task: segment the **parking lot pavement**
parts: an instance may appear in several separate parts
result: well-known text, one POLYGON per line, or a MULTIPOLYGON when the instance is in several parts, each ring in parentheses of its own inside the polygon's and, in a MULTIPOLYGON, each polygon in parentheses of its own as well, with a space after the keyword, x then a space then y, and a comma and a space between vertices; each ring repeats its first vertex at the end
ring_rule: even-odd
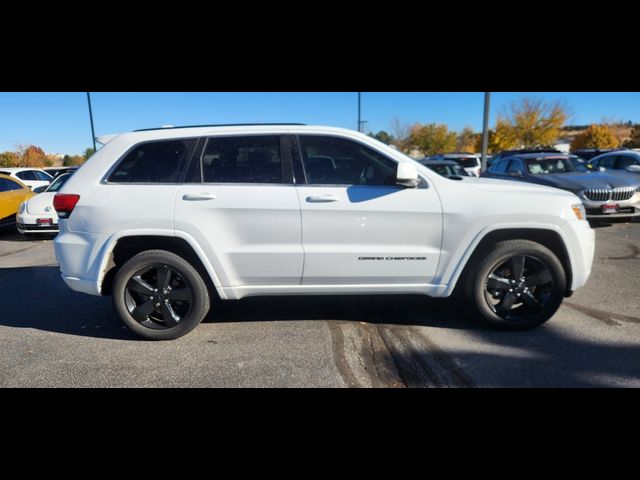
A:
POLYGON ((510 333, 490 331, 470 325, 467 313, 451 300, 436 300, 413 296, 364 296, 256 298, 218 304, 203 324, 187 336, 172 342, 149 342, 137 340, 115 318, 109 297, 91 297, 70 291, 61 281, 50 240, 27 241, 17 234, 0 233, 0 386, 94 386, 341 387, 547 387, 640 386, 640 222, 597 228, 596 258, 592 276, 587 286, 568 299, 550 322, 532 331, 510 333))

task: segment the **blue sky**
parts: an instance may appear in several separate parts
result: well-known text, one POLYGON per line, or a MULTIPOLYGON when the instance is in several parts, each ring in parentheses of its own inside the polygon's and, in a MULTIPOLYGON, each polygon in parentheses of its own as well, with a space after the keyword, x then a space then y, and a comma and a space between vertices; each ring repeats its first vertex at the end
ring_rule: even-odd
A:
MULTIPOLYGON (((228 123, 293 122, 330 125, 355 129, 357 120, 357 94, 353 92, 294 92, 248 93, 146 92, 126 93, 93 92, 92 99, 96 135, 121 132, 164 125, 182 125, 228 123)), ((17 144, 36 144, 49 153, 78 154, 91 145, 91 136, 85 92, 37 93, 1 92, 0 97, 0 151, 13 150, 17 144)), ((362 92, 362 119, 368 121, 366 128, 374 131, 390 129, 390 121, 395 117, 406 123, 444 123, 456 131, 468 125, 479 131, 482 125, 483 94, 479 92, 362 92)), ((640 122, 640 93, 606 92, 494 92, 492 96, 491 123, 495 121, 496 114, 512 101, 525 95, 566 102, 572 112, 571 124, 583 124, 600 121, 604 118, 640 122)))

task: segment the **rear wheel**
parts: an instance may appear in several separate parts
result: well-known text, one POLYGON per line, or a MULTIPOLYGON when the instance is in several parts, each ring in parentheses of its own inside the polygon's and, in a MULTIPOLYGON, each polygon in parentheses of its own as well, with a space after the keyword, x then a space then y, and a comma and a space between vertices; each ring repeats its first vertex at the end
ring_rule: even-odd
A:
POLYGON ((150 250, 135 255, 120 268, 114 279, 113 290, 113 304, 118 315, 129 329, 143 338, 153 340, 166 340, 178 338, 188 333, 202 321, 211 306, 206 284, 196 269, 180 256, 164 250, 150 250))
POLYGON ((547 248, 535 242, 524 240, 511 240, 497 243, 489 254, 482 258, 472 270, 468 292, 469 298, 485 324, 491 327, 504 330, 523 330, 532 328, 546 322, 558 309, 564 297, 566 286, 566 277, 563 266, 556 256, 547 248))

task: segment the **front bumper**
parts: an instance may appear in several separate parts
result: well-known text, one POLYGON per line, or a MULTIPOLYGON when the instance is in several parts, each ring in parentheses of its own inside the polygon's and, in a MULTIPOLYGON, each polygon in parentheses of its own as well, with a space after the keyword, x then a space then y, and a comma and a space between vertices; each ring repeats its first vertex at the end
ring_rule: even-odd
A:
POLYGON ((640 209, 633 206, 620 206, 616 213, 602 213, 602 207, 590 208, 585 205, 586 214, 588 219, 599 219, 624 218, 635 217, 640 216, 640 209))

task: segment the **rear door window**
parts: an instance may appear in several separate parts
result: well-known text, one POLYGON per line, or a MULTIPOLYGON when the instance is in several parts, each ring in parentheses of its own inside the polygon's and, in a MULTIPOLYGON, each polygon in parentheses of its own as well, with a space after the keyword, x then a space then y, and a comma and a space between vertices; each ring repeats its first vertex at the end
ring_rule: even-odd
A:
POLYGON ((209 137, 201 157, 202 179, 203 183, 236 183, 259 184, 275 184, 290 183, 283 173, 282 157, 280 149, 280 135, 246 135, 248 136, 225 137, 209 137))
POLYGON ((31 181, 38 181, 38 179, 35 174, 35 172, 31 170, 26 170, 28 171, 23 171, 16 173, 16 177, 22 180, 31 181))

